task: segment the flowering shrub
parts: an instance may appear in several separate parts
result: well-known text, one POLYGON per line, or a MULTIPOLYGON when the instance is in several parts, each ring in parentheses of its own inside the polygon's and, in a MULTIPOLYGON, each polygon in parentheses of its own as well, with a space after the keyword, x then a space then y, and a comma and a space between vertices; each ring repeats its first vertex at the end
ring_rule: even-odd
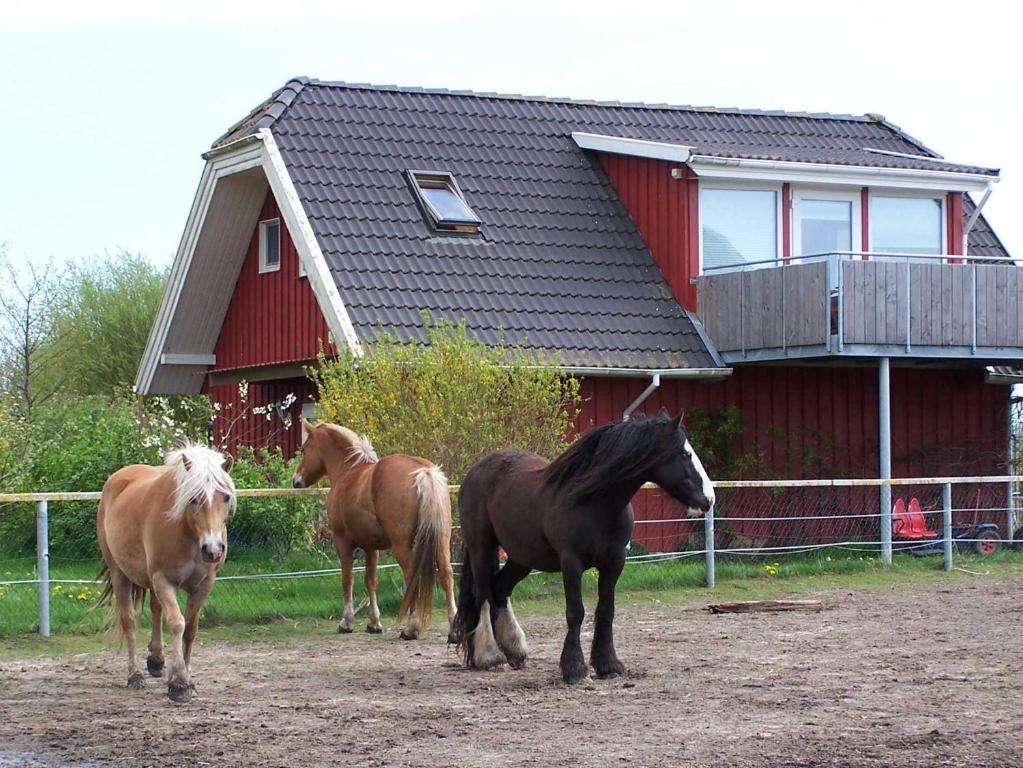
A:
POLYGON ((538 351, 515 347, 490 347, 468 336, 465 324, 425 323, 426 344, 401 343, 386 334, 364 345, 364 354, 358 358, 343 350, 334 361, 320 357, 320 367, 311 373, 319 389, 319 403, 326 419, 370 436, 378 454, 403 453, 422 456, 442 465, 450 479, 457 483, 474 461, 495 450, 517 446, 551 458, 566 448, 566 437, 580 402, 578 380, 559 371, 553 360, 538 351))

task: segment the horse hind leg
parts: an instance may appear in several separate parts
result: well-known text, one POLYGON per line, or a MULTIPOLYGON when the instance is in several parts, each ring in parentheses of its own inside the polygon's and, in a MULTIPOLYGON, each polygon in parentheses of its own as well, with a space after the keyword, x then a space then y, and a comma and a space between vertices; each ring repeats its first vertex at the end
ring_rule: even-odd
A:
POLYGON ((379 551, 374 549, 365 549, 366 561, 365 581, 369 602, 369 620, 366 631, 373 634, 382 633, 383 629, 380 618, 380 613, 377 600, 378 577, 377 570, 379 555, 379 551))
POLYGON ((408 615, 408 621, 399 634, 401 640, 414 640, 418 639, 421 627, 420 618, 415 608, 414 601, 410 597, 408 591, 412 583, 413 576, 412 561, 412 553, 410 548, 400 547, 396 545, 393 549, 396 558, 402 570, 406 590, 403 600, 409 600, 408 615))
POLYGON ((162 630, 162 607, 155 593, 150 593, 150 600, 152 623, 151 637, 148 646, 147 669, 151 677, 160 677, 164 674, 165 664, 163 653, 162 630))
MULTIPOLYGON (((466 646, 468 650, 467 659, 469 666, 478 669, 491 669, 505 662, 506 656, 497 642, 494 630, 494 613, 492 609, 494 595, 492 586, 497 568, 497 547, 495 543, 491 549, 480 554, 471 553, 463 565, 463 569, 471 565, 470 577, 475 595, 475 603, 478 608, 478 620, 475 627, 470 631, 470 643, 466 646)), ((463 590, 467 587, 463 572, 463 590)))
POLYGON ((128 655, 128 671, 127 688, 132 689, 140 689, 145 687, 145 678, 138 666, 136 643, 137 617, 135 599, 136 587, 118 568, 110 568, 110 579, 117 612, 118 630, 126 642, 128 655))
POLYGON ((494 608, 496 615, 494 622, 494 633, 497 644, 508 660, 511 667, 519 670, 524 667, 528 653, 528 646, 525 635, 514 613, 510 598, 511 593, 516 585, 529 574, 530 568, 509 559, 502 568, 494 585, 494 608))
POLYGON ((438 570, 438 577, 443 589, 446 601, 449 630, 447 644, 458 644, 458 633, 456 627, 456 621, 457 607, 454 594, 454 578, 451 564, 450 545, 450 539, 443 541, 438 548, 437 558, 438 570))

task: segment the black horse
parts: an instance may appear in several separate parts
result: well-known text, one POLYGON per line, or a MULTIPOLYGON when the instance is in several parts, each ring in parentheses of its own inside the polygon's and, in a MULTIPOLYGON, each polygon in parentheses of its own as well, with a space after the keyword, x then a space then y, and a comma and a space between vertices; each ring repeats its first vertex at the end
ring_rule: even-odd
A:
POLYGON ((715 503, 712 485, 690 444, 679 417, 672 419, 663 409, 657 417, 634 416, 631 420, 591 429, 553 462, 522 450, 504 450, 488 455, 470 468, 459 493, 460 521, 464 540, 456 632, 464 660, 469 667, 487 669, 508 661, 513 668, 523 667, 527 656, 526 638, 514 615, 509 598, 515 586, 533 570, 563 573, 568 629, 559 665, 565 682, 577 682, 588 675, 579 637, 584 613, 581 591, 581 574, 592 566, 598 569, 598 601, 590 661, 598 677, 613 677, 625 672, 613 645, 614 589, 625 562, 626 546, 631 537, 634 520, 630 499, 645 482, 654 482, 687 507, 691 517, 706 511, 715 503), (499 568, 499 546, 509 555, 505 565, 499 568))

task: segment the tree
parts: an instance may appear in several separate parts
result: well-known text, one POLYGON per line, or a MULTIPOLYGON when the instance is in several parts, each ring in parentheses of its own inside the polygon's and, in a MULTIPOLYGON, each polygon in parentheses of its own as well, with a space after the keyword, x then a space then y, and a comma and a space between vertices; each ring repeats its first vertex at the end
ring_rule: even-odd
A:
POLYGON ((346 351, 333 360, 320 359, 320 367, 309 372, 319 388, 319 403, 326 419, 370 436, 379 455, 398 452, 422 456, 441 464, 452 481, 460 481, 471 464, 491 451, 509 447, 523 448, 551 458, 566 447, 567 436, 580 402, 578 380, 557 370, 555 361, 537 351, 514 347, 490 347, 468 336, 465 324, 426 323, 427 344, 401 343, 386 334, 364 344, 364 354, 359 358, 346 351))
POLYGON ((167 274, 141 256, 123 252, 96 262, 90 267, 75 266, 69 270, 62 302, 56 309, 54 328, 62 346, 62 366, 66 372, 65 389, 80 395, 100 395, 110 398, 117 389, 129 386, 134 380, 163 291, 167 274))
POLYGON ((18 270, 7 257, 7 247, 5 243, 0 248, 0 279, 4 284, 0 289, 0 387, 14 396, 17 409, 22 416, 29 419, 34 409, 52 399, 64 386, 66 372, 61 365, 61 357, 67 348, 55 323, 64 295, 63 273, 54 269, 52 263, 39 267, 29 261, 22 270, 18 270))

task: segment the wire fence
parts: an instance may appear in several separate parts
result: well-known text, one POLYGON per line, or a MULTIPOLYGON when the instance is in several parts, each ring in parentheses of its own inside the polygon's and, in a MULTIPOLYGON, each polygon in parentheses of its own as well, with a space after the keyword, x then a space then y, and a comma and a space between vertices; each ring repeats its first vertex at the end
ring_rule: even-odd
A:
MULTIPOLYGON (((1020 547, 1023 535, 1014 492, 1019 476, 1002 477, 761 481, 729 481, 716 483, 717 503, 711 514, 694 519, 657 487, 645 487, 633 500, 637 521, 627 557, 627 572, 679 575, 683 569, 692 579, 713 587, 719 573, 768 575, 798 562, 888 563, 894 557, 929 556, 949 570, 957 553, 983 555, 1020 547), (892 507, 881 508, 882 486, 891 493, 892 507)), ((323 501, 328 489, 238 489, 239 507, 229 524, 229 555, 201 616, 205 623, 265 623, 305 617, 335 619, 341 614, 340 571, 326 524, 323 501)), ((102 564, 95 535, 96 493, 0 494, 0 636, 32 632, 95 632, 103 625, 103 612, 90 610, 103 587, 95 578, 102 564)), ((401 570, 386 554, 380 559, 379 592, 382 611, 397 608, 403 588, 401 570)), ((460 555, 460 532, 455 520, 452 547, 456 565, 460 555)), ((357 579, 357 601, 363 598, 357 579)))

